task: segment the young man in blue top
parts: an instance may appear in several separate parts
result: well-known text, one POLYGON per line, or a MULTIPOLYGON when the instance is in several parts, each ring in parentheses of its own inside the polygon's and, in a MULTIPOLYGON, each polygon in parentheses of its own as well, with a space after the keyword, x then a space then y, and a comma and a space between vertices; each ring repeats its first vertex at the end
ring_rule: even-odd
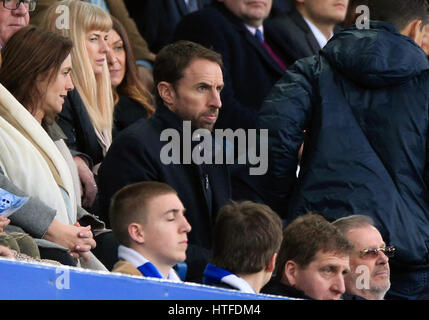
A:
POLYGON ((139 276, 169 279, 175 281, 181 280, 173 269, 174 265, 185 260, 188 243, 187 233, 192 229, 184 215, 185 209, 175 190, 166 184, 158 182, 141 182, 126 186, 115 194, 111 203, 109 215, 112 229, 119 242, 118 255, 120 261, 116 263, 112 271, 139 276))
POLYGON ((205 284, 237 290, 248 293, 259 293, 260 289, 269 281, 273 271, 282 239, 282 222, 278 215, 267 206, 249 201, 229 204, 221 208, 218 214, 215 227, 215 233, 213 256, 209 265, 205 268, 203 280, 205 284))

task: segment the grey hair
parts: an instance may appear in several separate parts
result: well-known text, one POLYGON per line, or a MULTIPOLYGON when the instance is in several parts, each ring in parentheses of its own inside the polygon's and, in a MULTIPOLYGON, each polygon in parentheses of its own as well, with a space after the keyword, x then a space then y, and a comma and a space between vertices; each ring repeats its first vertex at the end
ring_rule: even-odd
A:
POLYGON ((368 216, 364 215, 349 215, 351 216, 343 217, 338 219, 331 223, 341 232, 341 233, 346 234, 349 230, 354 229, 366 227, 370 226, 374 226, 374 222, 372 218, 368 216))

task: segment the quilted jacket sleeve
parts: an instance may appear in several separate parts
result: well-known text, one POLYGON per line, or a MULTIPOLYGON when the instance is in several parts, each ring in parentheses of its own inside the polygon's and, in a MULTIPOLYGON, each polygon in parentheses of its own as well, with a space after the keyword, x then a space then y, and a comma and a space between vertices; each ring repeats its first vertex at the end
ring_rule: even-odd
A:
POLYGON ((312 107, 314 100, 314 85, 317 72, 317 57, 310 57, 299 61, 289 68, 285 75, 275 85, 266 99, 259 113, 259 125, 261 129, 268 129, 268 172, 262 179, 266 202, 282 216, 286 213, 287 199, 297 179, 296 174, 298 162, 298 152, 304 140, 304 133, 311 121, 312 107))

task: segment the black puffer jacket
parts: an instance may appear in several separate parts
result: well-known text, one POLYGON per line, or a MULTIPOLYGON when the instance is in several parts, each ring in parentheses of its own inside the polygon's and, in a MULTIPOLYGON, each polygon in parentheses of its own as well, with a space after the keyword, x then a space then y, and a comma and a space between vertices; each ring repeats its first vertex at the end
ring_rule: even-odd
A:
POLYGON ((426 56, 414 41, 400 34, 392 24, 380 22, 372 22, 369 30, 347 29, 333 37, 318 56, 299 60, 276 85, 265 102, 260 112, 260 126, 269 129, 269 174, 265 178, 265 191, 270 196, 266 199, 289 221, 309 210, 321 214, 330 221, 352 214, 362 214, 372 216, 385 241, 397 247, 396 263, 411 265, 428 265, 429 231, 428 111, 429 95, 429 67, 426 56), (298 150, 305 139, 304 149, 299 177, 295 176, 298 150))

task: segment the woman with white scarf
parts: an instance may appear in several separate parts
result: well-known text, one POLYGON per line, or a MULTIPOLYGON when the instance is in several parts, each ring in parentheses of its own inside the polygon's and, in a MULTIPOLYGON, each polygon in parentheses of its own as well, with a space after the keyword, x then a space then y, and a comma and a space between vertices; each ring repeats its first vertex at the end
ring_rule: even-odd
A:
MULTIPOLYGON (((107 270, 90 251, 97 246, 93 235, 96 227, 100 232, 106 232, 103 224, 79 206, 80 196, 80 184, 75 164, 70 153, 63 140, 61 130, 54 124, 55 117, 61 111, 66 93, 74 88, 70 75, 72 64, 70 54, 72 42, 64 37, 31 26, 27 26, 18 31, 8 42, 2 51, 3 63, 0 69, 0 88, 0 167, 4 175, 18 188, 28 195, 37 199, 56 212, 48 228, 41 238, 45 239, 39 242, 39 247, 49 243, 68 251, 75 258, 84 257, 79 261, 90 268, 107 270), (85 228, 79 224, 88 224, 85 228)), ((37 224, 37 220, 33 219, 29 224, 37 224)), ((112 247, 112 256, 117 255, 112 247)))

